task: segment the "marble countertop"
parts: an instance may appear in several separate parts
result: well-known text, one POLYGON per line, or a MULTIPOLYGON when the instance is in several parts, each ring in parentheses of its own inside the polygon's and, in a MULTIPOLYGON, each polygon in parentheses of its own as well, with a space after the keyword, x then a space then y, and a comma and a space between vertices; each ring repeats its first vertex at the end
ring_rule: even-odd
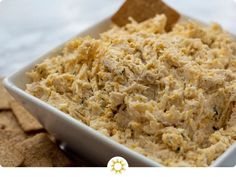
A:
MULTIPOLYGON (((24 66, 31 61, 39 57, 56 46, 74 36, 78 33, 100 20, 114 13, 125 0, 52 0, 0 0, 0 75, 6 76, 24 66)), ((196 1, 182 0, 164 0, 168 3, 182 13, 206 22, 219 22, 224 28, 233 33, 236 34, 236 27, 235 23, 236 19, 236 0, 200 0, 196 1)))

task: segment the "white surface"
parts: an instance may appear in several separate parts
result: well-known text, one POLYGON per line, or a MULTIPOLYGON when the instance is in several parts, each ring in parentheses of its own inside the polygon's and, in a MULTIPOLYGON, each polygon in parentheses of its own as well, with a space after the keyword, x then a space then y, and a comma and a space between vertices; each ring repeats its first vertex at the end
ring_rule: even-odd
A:
MULTIPOLYGON (((72 150, 82 157, 86 157, 90 162, 96 163, 100 166, 105 166, 110 159, 115 156, 120 156, 125 158, 131 166, 150 166, 161 166, 161 165, 146 157, 133 151, 109 138, 68 115, 50 105, 27 93, 24 90, 26 84, 29 83, 29 78, 25 76, 25 72, 33 68, 37 64, 41 62, 45 58, 43 57, 35 61, 29 65, 10 76, 5 79, 4 83, 8 91, 31 112, 33 116, 37 118, 42 124, 47 131, 59 140, 64 144, 64 146, 68 145, 72 150)), ((236 165, 236 143, 235 143, 225 151, 211 166, 219 166, 230 167, 236 165)), ((108 19, 93 27, 80 34, 80 36, 90 35, 93 37, 97 35, 107 29, 111 23, 109 19, 108 19)), ((56 50, 60 53, 60 47, 56 50)))
POLYGON ((128 168, 124 173, 120 174, 114 174, 110 169, 105 167, 103 168, 99 168, 95 167, 91 168, 84 167, 76 168, 65 168, 61 167, 53 168, 39 167, 41 168, 1 168, 0 170, 1 176, 6 177, 15 177, 19 176, 30 177, 34 176, 35 177, 46 177, 50 176, 63 177, 76 177, 80 176, 85 177, 158 177, 190 177, 188 176, 195 177, 235 177, 235 168, 178 168, 173 168, 175 167, 169 168, 128 168))
MULTIPOLYGON (((80 31, 115 12, 124 0, 2 0, 0 3, 0 74, 5 76, 17 70, 25 65, 66 40, 79 33, 80 31)), ((195 18, 208 22, 216 21, 220 23, 228 30, 236 34, 236 0, 180 0, 164 0, 181 12, 195 18)))

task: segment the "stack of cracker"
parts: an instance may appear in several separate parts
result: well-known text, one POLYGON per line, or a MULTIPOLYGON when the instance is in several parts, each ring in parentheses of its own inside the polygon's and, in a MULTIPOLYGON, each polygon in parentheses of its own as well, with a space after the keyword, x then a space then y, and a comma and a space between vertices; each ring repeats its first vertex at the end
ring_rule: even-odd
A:
POLYGON ((62 152, 49 135, 45 131, 39 122, 18 103, 10 96, 4 88, 1 79, 0 82, 0 165, 4 167, 57 167, 80 166, 85 166, 89 164, 85 163, 81 163, 79 164, 70 158, 62 152))

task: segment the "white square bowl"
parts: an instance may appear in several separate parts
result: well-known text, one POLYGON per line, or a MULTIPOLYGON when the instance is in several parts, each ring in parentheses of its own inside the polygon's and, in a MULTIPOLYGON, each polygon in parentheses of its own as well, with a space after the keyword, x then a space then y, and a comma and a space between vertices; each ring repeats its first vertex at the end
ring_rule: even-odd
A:
MULTIPOLYGON (((22 103, 25 108, 34 116, 35 116, 48 132, 53 135, 64 144, 72 149, 73 151, 89 160, 90 160, 101 166, 105 166, 110 159, 115 156, 122 156, 127 160, 130 166, 143 167, 160 167, 162 165, 118 143, 93 129, 50 105, 31 95, 25 92, 25 85, 31 82, 25 73, 33 68, 37 64, 49 56, 54 55, 65 45, 63 44, 33 62, 32 63, 4 79, 4 84, 6 88, 15 99, 22 103)), ((234 166, 236 163, 236 142, 215 161, 213 162, 211 166, 234 166)), ((107 18, 76 36, 76 37, 89 35, 98 39, 100 33, 108 30, 111 25, 111 19, 107 18)))

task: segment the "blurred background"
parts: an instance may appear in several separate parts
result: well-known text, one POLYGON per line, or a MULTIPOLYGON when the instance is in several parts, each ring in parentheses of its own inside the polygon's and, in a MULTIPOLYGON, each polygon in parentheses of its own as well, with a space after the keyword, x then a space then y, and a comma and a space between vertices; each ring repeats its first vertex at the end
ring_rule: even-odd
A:
MULTIPOLYGON (((108 16, 112 15, 120 6, 125 0, 0 0, 0 76, 6 76, 24 66, 31 61, 39 57, 46 52, 52 49, 61 43, 69 39, 88 27, 108 16)), ((236 0, 197 0, 193 1, 187 0, 164 0, 170 5, 183 14, 187 15, 206 22, 218 22, 227 30, 235 34, 236 34, 236 0)))

